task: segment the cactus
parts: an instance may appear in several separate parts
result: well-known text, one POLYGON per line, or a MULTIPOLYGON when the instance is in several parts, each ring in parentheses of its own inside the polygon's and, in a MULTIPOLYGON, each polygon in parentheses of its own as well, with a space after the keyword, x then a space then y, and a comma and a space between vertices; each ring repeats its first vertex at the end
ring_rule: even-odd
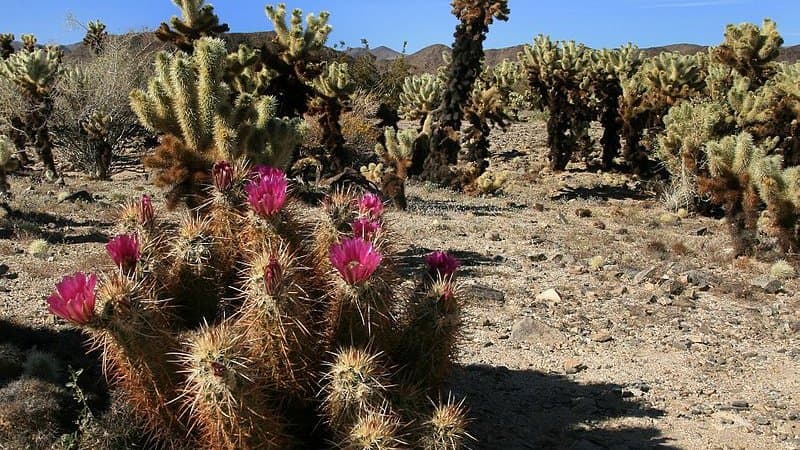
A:
POLYGON ((738 25, 728 25, 725 31, 723 43, 711 50, 711 54, 714 59, 734 69, 742 76, 748 78, 761 87, 774 73, 775 65, 774 61, 778 56, 784 41, 778 32, 775 22, 767 18, 763 20, 762 27, 749 23, 745 23, 738 25))
POLYGON ((311 102, 310 113, 318 115, 318 120, 323 132, 322 137, 323 145, 328 153, 328 168, 334 172, 338 172, 349 166, 353 157, 345 148, 345 140, 343 136, 340 121, 341 116, 349 107, 349 97, 353 94, 354 85, 350 76, 348 64, 331 62, 325 68, 321 74, 311 82, 317 95, 311 102))
POLYGON ((21 34, 22 47, 23 51, 30 52, 34 51, 37 47, 37 39, 35 35, 31 34, 21 34))
MULTIPOLYGON (((0 75, 10 81, 18 90, 27 103, 27 107, 22 116, 11 119, 12 123, 16 123, 23 129, 26 139, 33 144, 40 159, 45 167, 45 177, 50 180, 55 180, 58 176, 52 153, 52 143, 48 127, 48 121, 53 109, 53 101, 52 92, 56 84, 57 78, 61 72, 61 59, 63 55, 61 51, 52 47, 42 49, 34 48, 33 50, 14 53, 8 59, 0 61, 0 75)), ((35 37, 24 34, 23 38, 26 43, 33 41, 35 44, 35 37)))
POLYGON ((182 17, 173 16, 168 24, 163 22, 155 32, 157 38, 162 41, 172 43, 179 49, 187 53, 193 53, 195 41, 203 37, 216 37, 230 30, 228 24, 219 24, 219 19, 214 12, 213 5, 205 4, 205 0, 173 0, 174 4, 181 10, 182 17))
POLYGON ((7 180, 7 173, 11 171, 14 167, 14 161, 12 157, 15 151, 15 147, 12 141, 5 136, 0 134, 0 195, 5 194, 10 189, 10 185, 7 180))
POLYGON ((401 294, 392 233, 383 217, 383 205, 377 196, 338 192, 330 196, 323 214, 309 214, 287 191, 286 177, 280 169, 217 162, 207 204, 178 226, 161 221, 147 198, 128 209, 120 231, 127 233, 108 249, 118 267, 99 277, 80 273, 64 279, 47 301, 52 313, 85 329, 103 355, 106 374, 137 412, 147 430, 160 445, 183 445, 195 448, 317 448, 325 441, 344 448, 391 448, 415 442, 428 444, 418 448, 464 449, 466 414, 461 403, 430 404, 428 398, 441 396, 442 383, 449 373, 459 340, 461 301, 455 278, 459 261, 440 251, 426 257, 427 271, 414 278, 412 291, 401 294))
POLYGON ((156 56, 156 76, 150 80, 147 91, 137 90, 132 92, 130 98, 132 108, 143 125, 150 130, 173 136, 177 139, 165 139, 155 153, 144 160, 146 165, 159 171, 159 178, 162 185, 171 187, 169 196, 174 203, 181 199, 203 198, 200 183, 207 181, 213 162, 220 159, 231 160, 245 158, 258 163, 266 163, 285 168, 302 136, 302 119, 280 119, 275 117, 275 99, 269 96, 241 93, 237 96, 224 81, 227 53, 224 42, 215 38, 201 38, 195 42, 194 54, 190 55, 181 52, 171 55, 162 52, 156 56))
POLYGON ((504 172, 500 173, 494 173, 486 171, 476 181, 476 186, 478 191, 483 194, 492 195, 500 191, 506 182, 508 177, 508 174, 504 172))
POLYGON ((564 42, 553 42, 548 36, 540 35, 535 38, 533 45, 526 45, 518 58, 526 69, 530 88, 538 93, 548 108, 549 114, 547 127, 550 165, 553 170, 563 170, 569 162, 575 148, 583 137, 587 136, 590 112, 585 97, 590 80, 588 76, 591 62, 589 53, 585 47, 572 41, 564 42))
POLYGON ((92 148, 92 152, 94 156, 94 169, 91 176, 100 179, 108 178, 112 160, 112 146, 107 140, 112 117, 102 109, 92 111, 85 119, 80 122, 81 128, 88 138, 88 145, 92 148))
POLYGON ((600 120, 604 130, 601 142, 603 148, 602 161, 604 169, 610 169, 614 159, 619 153, 621 148, 620 137, 622 122, 620 115, 620 97, 623 93, 622 80, 628 78, 636 71, 643 61, 642 53, 635 45, 630 44, 616 49, 604 49, 592 53, 591 90, 598 103, 600 120))
POLYGON ((0 59, 4 60, 8 58, 15 50, 12 44, 13 44, 15 38, 14 34, 6 33, 0 33, 0 59))
POLYGON ((272 46, 263 49, 261 56, 263 64, 276 73, 266 93, 277 98, 278 115, 292 117, 301 115, 307 111, 309 101, 315 96, 314 88, 308 84, 323 73, 320 64, 320 53, 323 49, 332 28, 328 23, 329 13, 321 12, 318 16, 307 14, 305 28, 303 25, 302 10, 294 9, 289 23, 286 22, 286 6, 282 3, 276 6, 270 5, 266 6, 266 13, 273 25, 276 35, 272 46))
POLYGON ((412 166, 413 155, 421 148, 430 144, 432 116, 428 116, 421 132, 411 129, 399 131, 391 127, 385 127, 383 143, 376 144, 375 152, 383 163, 360 168, 363 175, 380 186, 383 193, 392 199, 394 205, 397 209, 404 210, 408 207, 405 195, 405 182, 408 176, 408 169, 412 166))
POLYGON ((83 45, 89 48, 95 55, 99 55, 103 50, 105 43, 108 38, 108 34, 106 30, 106 25, 98 20, 88 22, 85 36, 82 41, 83 45))
POLYGON ((418 120, 421 127, 427 118, 441 103, 441 98, 444 87, 444 81, 438 76, 431 74, 422 74, 408 77, 404 79, 401 92, 399 97, 400 103, 398 110, 400 114, 404 119, 411 120, 418 120))

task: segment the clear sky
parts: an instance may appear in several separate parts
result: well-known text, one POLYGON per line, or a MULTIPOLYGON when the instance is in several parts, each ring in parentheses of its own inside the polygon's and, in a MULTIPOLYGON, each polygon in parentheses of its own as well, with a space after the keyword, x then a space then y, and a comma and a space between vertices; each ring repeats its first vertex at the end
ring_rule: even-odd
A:
MULTIPOLYGON (((775 19, 787 45, 800 44, 800 0, 563 0, 559 1, 509 0, 511 14, 509 22, 494 24, 485 47, 494 48, 530 42, 537 33, 545 33, 556 39, 573 39, 593 47, 612 47, 631 41, 643 47, 676 43, 718 44, 722 39, 724 27, 727 23, 760 22, 765 17, 775 19)), ((289 8, 300 8, 307 12, 329 11, 334 29, 328 44, 344 41, 349 46, 360 47, 360 38, 367 38, 373 48, 382 44, 399 50, 407 40, 410 53, 434 43, 451 44, 455 19, 450 16, 450 0, 294 0, 286 3, 289 8)), ((155 28, 178 11, 170 0, 0 0, 0 32, 35 33, 42 43, 74 43, 82 38, 83 30, 70 30, 65 21, 70 12, 81 22, 97 19, 104 21, 112 33, 155 28)), ((217 0, 211 1, 221 19, 237 32, 264 31, 272 29, 264 13, 265 0, 217 0)))

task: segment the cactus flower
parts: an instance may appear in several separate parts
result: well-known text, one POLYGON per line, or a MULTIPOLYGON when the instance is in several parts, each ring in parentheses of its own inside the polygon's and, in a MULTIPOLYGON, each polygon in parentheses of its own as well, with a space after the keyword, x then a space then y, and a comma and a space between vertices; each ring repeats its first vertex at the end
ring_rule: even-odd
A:
POLYGON ((352 230, 355 237, 361 237, 367 240, 371 240, 380 229, 381 227, 381 223, 377 221, 373 221, 366 217, 360 217, 354 221, 351 225, 352 230))
POLYGON ((373 193, 366 193, 359 199, 359 212, 361 215, 365 215, 374 219, 380 218, 383 212, 384 206, 382 201, 378 195, 373 193))
POLYGON ((452 276, 461 264, 459 260, 446 252, 442 251, 436 251, 427 255, 424 259, 429 270, 432 275, 437 275, 443 278, 452 276))
POLYGON ((285 173, 281 169, 266 165, 258 165, 253 168, 252 171, 254 177, 260 177, 281 176, 285 177, 285 173))
POLYGON ((381 262, 382 257, 375 249, 371 243, 359 237, 343 239, 340 244, 335 244, 331 247, 330 254, 330 261, 346 282, 351 285, 357 285, 366 281, 373 273, 381 262))
POLYGON ((137 213, 140 225, 145 226, 149 225, 152 223, 154 216, 154 212, 152 204, 151 199, 148 195, 143 195, 142 197, 136 206, 137 213))
POLYGON ((274 257, 270 257, 269 262, 264 270, 264 282, 266 291, 270 294, 274 294, 275 293, 282 278, 283 269, 282 268, 279 261, 274 257))
POLYGON ((78 325, 84 325, 90 322, 94 317, 94 310, 96 298, 95 290, 97 279, 95 274, 86 274, 82 272, 78 272, 71 276, 66 276, 56 286, 56 291, 47 300, 49 312, 61 318, 78 325))
POLYGON ((129 274, 134 271, 135 267, 141 256, 140 249, 140 245, 138 239, 135 235, 118 235, 106 244, 106 248, 107 252, 116 265, 125 273, 129 274))
POLYGON ((269 217, 279 212, 286 200, 288 186, 286 177, 283 171, 267 166, 260 166, 256 169, 257 177, 249 182, 245 188, 248 197, 248 201, 255 212, 265 218, 269 217))
POLYGON ((215 187, 218 191, 223 192, 227 191, 231 187, 233 179, 233 170, 231 165, 226 161, 217 161, 212 168, 212 179, 215 187))

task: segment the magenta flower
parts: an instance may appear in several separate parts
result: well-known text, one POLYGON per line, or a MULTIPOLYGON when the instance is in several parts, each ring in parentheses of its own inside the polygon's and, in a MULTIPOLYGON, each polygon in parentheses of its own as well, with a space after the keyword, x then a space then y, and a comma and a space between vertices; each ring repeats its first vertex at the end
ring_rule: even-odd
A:
POLYGON ((383 212, 384 206, 382 201, 379 196, 373 193, 366 193, 359 199, 359 213, 370 217, 374 219, 380 218, 383 212))
POLYGON ((137 263, 141 257, 139 240, 135 235, 118 235, 106 244, 107 252, 116 265, 125 273, 129 274, 134 271, 137 263))
POLYGON ((377 252, 371 243, 359 237, 344 239, 341 243, 333 245, 330 250, 330 261, 348 284, 353 285, 357 285, 366 281, 376 269, 382 260, 382 256, 377 252))
POLYGON ((452 276, 461 264, 459 260, 451 255, 443 251, 436 251, 431 253, 424 258, 425 262, 428 267, 431 274, 436 275, 443 278, 452 276))
POLYGON ((231 186, 233 178, 233 170, 231 165, 226 161, 217 161, 212 168, 212 177, 214 185, 220 192, 227 191, 231 186))
POLYGON ((257 165, 252 170, 253 177, 262 177, 281 176, 285 177, 285 173, 281 169, 266 165, 257 165))
POLYGON ((72 276, 66 276, 56 286, 56 291, 47 300, 49 312, 63 319, 79 325, 84 325, 90 322, 94 317, 94 310, 96 298, 95 291, 97 280, 96 274, 86 274, 81 272, 77 272, 72 276))
POLYGON ((154 216, 154 212, 151 200, 148 195, 143 195, 139 202, 137 203, 136 208, 139 221, 140 225, 146 226, 151 224, 153 220, 154 216))
POLYGON ((354 221, 351 225, 352 230, 355 237, 361 237, 367 240, 371 240, 381 228, 381 223, 378 221, 373 221, 366 217, 360 217, 354 221))
POLYGON ((248 201, 255 212, 265 218, 269 217, 279 212, 286 200, 288 183, 285 175, 283 171, 267 166, 259 166, 256 170, 257 176, 245 188, 248 197, 248 201))
POLYGON ((278 260, 273 255, 270 259, 264 271, 264 277, 265 289, 269 294, 273 294, 276 292, 280 282, 281 282, 283 270, 278 260))

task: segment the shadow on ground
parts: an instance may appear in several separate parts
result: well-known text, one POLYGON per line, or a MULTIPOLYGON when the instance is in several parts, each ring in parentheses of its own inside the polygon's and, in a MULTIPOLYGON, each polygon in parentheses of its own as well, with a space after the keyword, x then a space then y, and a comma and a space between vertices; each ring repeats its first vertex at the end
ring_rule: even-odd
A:
POLYGON ((65 228, 93 227, 98 228, 110 227, 112 223, 106 221, 94 220, 77 221, 60 216, 44 212, 18 210, 2 205, 6 212, 7 226, 0 230, 0 238, 9 239, 21 231, 45 240, 52 244, 67 244, 104 243, 108 241, 108 236, 101 232, 94 230, 90 230, 84 234, 68 235, 59 230, 65 228))
POLYGON ((551 197, 552 200, 563 201, 575 199, 624 200, 628 199, 635 200, 642 200, 653 199, 654 196, 645 192, 628 188, 624 186, 602 185, 593 187, 566 187, 561 189, 558 194, 551 197))
POLYGON ((408 213, 416 215, 442 215, 455 212, 467 213, 471 213, 476 216, 494 216, 523 207, 521 204, 519 207, 500 207, 492 205, 469 205, 455 200, 451 201, 425 199, 414 196, 408 196, 408 213))
POLYGON ((471 411, 472 423, 469 431, 478 441, 471 446, 474 450, 559 449, 591 450, 614 449, 674 449, 655 427, 638 427, 595 430, 593 424, 613 418, 644 418, 643 422, 651 422, 663 415, 663 411, 649 407, 623 397, 621 386, 613 384, 579 384, 564 376, 528 370, 511 370, 507 368, 484 365, 469 365, 456 368, 451 385, 455 394, 466 399, 471 411))

